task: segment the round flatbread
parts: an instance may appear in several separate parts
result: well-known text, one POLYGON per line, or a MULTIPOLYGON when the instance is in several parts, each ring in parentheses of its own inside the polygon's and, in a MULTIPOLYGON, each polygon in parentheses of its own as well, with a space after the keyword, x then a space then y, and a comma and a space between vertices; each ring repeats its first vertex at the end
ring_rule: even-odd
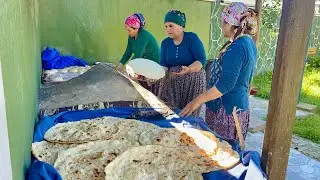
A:
POLYGON ((83 120, 75 122, 61 123, 51 128, 46 132, 45 137, 47 141, 59 143, 82 143, 91 141, 102 140, 126 140, 139 145, 139 138, 140 134, 147 130, 157 129, 161 128, 153 124, 136 120, 111 117, 103 117, 90 120, 83 120))
POLYGON ((60 123, 51 128, 46 132, 44 137, 47 141, 59 143, 82 143, 91 141, 102 140, 107 140, 112 138, 112 136, 118 132, 118 127, 114 124, 120 120, 124 120, 123 118, 109 117, 102 117, 100 118, 90 119, 74 122, 60 123))
POLYGON ((60 72, 63 73, 67 73, 70 68, 63 68, 65 69, 61 69, 60 72))
POLYGON ((146 146, 133 147, 129 149, 116 158, 116 159, 106 166, 105 171, 106 176, 105 177, 106 180, 154 180, 177 179, 195 179, 199 180, 203 179, 201 174, 203 173, 203 169, 193 163, 182 160, 176 153, 175 149, 157 145, 150 145, 146 146))
POLYGON ((105 175, 104 172, 105 167, 111 162, 118 156, 133 145, 129 142, 125 141, 111 140, 105 141, 99 141, 91 142, 74 147, 61 152, 59 154, 54 166, 64 180, 79 180, 77 179, 86 180, 104 180, 105 175))
POLYGON ((76 67, 69 69, 68 72, 73 73, 78 73, 80 68, 76 67))
POLYGON ((55 77, 50 79, 52 80, 50 81, 55 82, 63 82, 65 80, 61 77, 55 77))
POLYGON ((118 131, 112 138, 114 140, 126 140, 131 142, 135 145, 140 145, 139 140, 140 135, 145 131, 156 129, 160 129, 160 127, 150 123, 146 122, 139 121, 135 120, 128 119, 126 120, 119 120, 116 124, 118 131))
POLYGON ((40 161, 46 162, 47 163, 53 165, 58 156, 58 153, 65 150, 76 146, 80 144, 66 144, 52 143, 45 141, 40 141, 42 142, 38 142, 32 143, 32 154, 40 161))
POLYGON ((136 74, 144 76, 149 79, 159 80, 165 76, 165 71, 163 67, 157 63, 153 61, 146 59, 141 58, 137 58, 130 61, 129 62, 126 66, 127 73, 130 74, 136 74))
POLYGON ((181 131, 175 128, 162 128, 160 129, 154 129, 143 132, 139 137, 139 141, 141 145, 159 145, 176 149, 178 156, 183 159, 188 161, 189 160, 200 166, 203 166, 207 168, 208 172, 221 169, 225 169, 231 167, 239 162, 239 154, 235 151, 232 148, 228 143, 224 141, 220 142, 212 133, 206 131, 196 130, 200 133, 191 137, 190 134, 181 131), (206 138, 210 139, 212 141, 207 141, 206 138), (205 136, 200 138, 199 135, 205 136), (203 146, 203 144, 207 144, 207 146, 203 146), (204 141, 206 142, 199 142, 204 141))
POLYGON ((50 70, 47 70, 43 72, 48 75, 52 75, 58 72, 58 70, 54 69, 50 70))
MULTIPOLYGON (((166 147, 175 148, 179 154, 183 159, 190 160, 199 165, 203 165, 206 166, 211 164, 215 162, 211 159, 209 154, 207 154, 205 150, 200 148, 195 142, 195 140, 184 132, 182 132, 174 128, 163 128, 161 129, 155 129, 146 131, 141 134, 139 138, 139 141, 141 145, 161 145, 166 147)), ((218 142, 219 141, 215 140, 216 144, 215 144, 217 149, 218 147, 218 142)))

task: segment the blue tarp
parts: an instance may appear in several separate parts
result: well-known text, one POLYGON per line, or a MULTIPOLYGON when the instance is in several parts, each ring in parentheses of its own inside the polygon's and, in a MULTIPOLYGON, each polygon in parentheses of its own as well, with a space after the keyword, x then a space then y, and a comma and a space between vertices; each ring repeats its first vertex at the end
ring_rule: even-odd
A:
MULTIPOLYGON (((252 180, 250 179, 258 180, 264 178, 264 174, 260 166, 260 156, 258 152, 252 151, 241 151, 239 145, 238 141, 227 141, 232 145, 233 149, 237 151, 240 155, 241 159, 241 163, 231 169, 227 170, 223 170, 211 172, 212 173, 203 174, 204 180, 209 180, 213 179, 217 180, 221 179, 225 180, 226 179, 231 180, 235 179, 252 180)), ((46 117, 39 121, 35 129, 33 142, 38 142, 43 140, 45 132, 56 124, 65 122, 76 121, 83 119, 96 118, 96 117, 109 116, 127 118, 138 110, 137 108, 111 108, 100 110, 63 112, 53 116, 46 117)), ((150 118, 142 118, 138 120, 149 122, 164 128, 168 128, 173 127, 171 123, 175 123, 183 125, 185 127, 191 127, 204 130, 209 131, 213 133, 208 127, 206 123, 202 119, 189 117, 187 118, 175 118, 170 120, 166 120, 163 118, 159 118, 150 120, 150 118)), ((49 164, 36 160, 35 159, 29 170, 27 178, 29 180, 60 180, 61 178, 57 171, 49 164)))
POLYGON ((44 70, 57 69, 61 69, 72 66, 86 66, 87 64, 84 60, 77 58, 73 56, 61 56, 59 51, 57 49, 48 47, 42 52, 41 56, 42 62, 42 67, 44 70))

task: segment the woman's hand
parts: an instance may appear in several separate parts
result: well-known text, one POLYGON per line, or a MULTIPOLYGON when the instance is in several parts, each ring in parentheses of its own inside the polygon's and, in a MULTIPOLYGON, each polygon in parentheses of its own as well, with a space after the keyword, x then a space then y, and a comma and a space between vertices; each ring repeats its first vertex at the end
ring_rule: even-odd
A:
POLYGON ((197 98, 195 99, 189 103, 188 103, 186 107, 182 109, 182 110, 179 114, 179 116, 184 117, 185 117, 189 116, 199 108, 202 104, 199 99, 200 98, 197 98))
POLYGON ((129 74, 130 78, 135 81, 139 80, 140 76, 137 74, 129 74))
POLYGON ((147 81, 148 86, 150 86, 156 83, 157 80, 151 79, 146 78, 146 83, 147 81))
POLYGON ((194 111, 195 111, 203 104, 207 102, 218 98, 224 95, 215 87, 212 87, 212 88, 206 91, 200 95, 192 101, 184 108, 182 110, 179 114, 179 116, 183 117, 191 115, 194 111))
POLYGON ((177 73, 178 72, 172 72, 172 74, 177 75, 181 75, 179 76, 184 75, 190 73, 191 73, 191 69, 187 66, 182 66, 182 70, 181 71, 177 73))

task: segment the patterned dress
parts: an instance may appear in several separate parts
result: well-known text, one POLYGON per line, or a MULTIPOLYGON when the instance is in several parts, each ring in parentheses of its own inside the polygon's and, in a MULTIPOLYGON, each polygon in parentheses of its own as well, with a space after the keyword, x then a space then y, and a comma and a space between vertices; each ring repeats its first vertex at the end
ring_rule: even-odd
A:
POLYGON ((146 89, 151 92, 155 95, 158 96, 159 94, 160 83, 161 82, 157 81, 154 83, 149 85, 147 82, 148 81, 140 80, 138 81, 140 85, 146 89))
MULTIPOLYGON (((186 105, 205 91, 206 83, 206 76, 204 70, 183 75, 182 76, 174 75, 170 72, 181 72, 181 66, 170 67, 167 77, 163 78, 160 83, 159 98, 161 99, 173 108, 183 109, 186 105)), ((199 116, 200 112, 200 108, 199 110, 195 111, 192 115, 199 116)))
MULTIPOLYGON (((214 100, 207 102, 206 117, 206 121, 210 129, 211 129, 221 136, 226 139, 238 139, 233 115, 231 114, 227 114, 226 110, 223 106, 222 97, 221 97, 214 100)), ((209 71, 207 77, 209 77, 207 83, 207 89, 214 87, 217 83, 220 77, 222 69, 222 58, 219 58, 209 63, 207 68, 209 71)), ((249 124, 250 116, 250 111, 249 109, 245 111, 241 111, 237 114, 244 139, 246 136, 249 124)))

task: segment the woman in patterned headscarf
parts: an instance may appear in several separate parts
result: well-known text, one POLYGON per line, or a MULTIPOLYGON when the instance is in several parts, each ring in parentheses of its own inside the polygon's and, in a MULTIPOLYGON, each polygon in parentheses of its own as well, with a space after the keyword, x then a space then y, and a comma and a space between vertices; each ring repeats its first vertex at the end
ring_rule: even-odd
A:
MULTIPOLYGON (((164 66, 167 71, 167 75, 163 80, 160 87, 159 97, 174 108, 182 109, 190 101, 205 91, 205 73, 203 68, 206 63, 206 56, 203 44, 197 35, 192 32, 185 32, 184 30, 186 23, 186 18, 185 14, 177 10, 171 10, 166 14, 164 22, 168 37, 162 41, 161 48, 161 56, 160 65, 164 66)), ((199 115, 199 110, 193 114, 195 115, 199 115)))
MULTIPOLYGON (((125 65, 134 53, 132 59, 143 58, 151 60, 159 63, 160 57, 160 50, 157 41, 153 35, 145 29, 145 19, 143 15, 139 13, 137 13, 128 17, 125 21, 125 27, 129 36, 128 38, 128 42, 126 50, 120 62, 117 66, 117 69, 121 71, 124 69, 124 63, 125 65)), ((138 82, 145 88, 156 94, 157 94, 158 90, 155 84, 150 86, 146 81, 143 80, 138 82)), ((143 79, 141 76, 139 79, 143 79)))
POLYGON ((208 81, 208 90, 189 103, 180 113, 181 116, 187 116, 198 108, 201 104, 206 103, 207 107, 206 114, 206 121, 209 125, 209 127, 225 138, 232 139, 236 139, 236 129, 232 113, 234 107, 240 109, 237 114, 239 119, 242 130, 242 133, 245 138, 248 129, 250 113, 249 108, 249 99, 248 95, 249 87, 257 59, 257 49, 251 37, 257 32, 257 14, 254 10, 248 9, 246 5, 239 2, 235 2, 226 7, 222 13, 222 31, 225 37, 229 39, 229 40, 221 49, 216 59, 211 66, 210 78, 208 81))

